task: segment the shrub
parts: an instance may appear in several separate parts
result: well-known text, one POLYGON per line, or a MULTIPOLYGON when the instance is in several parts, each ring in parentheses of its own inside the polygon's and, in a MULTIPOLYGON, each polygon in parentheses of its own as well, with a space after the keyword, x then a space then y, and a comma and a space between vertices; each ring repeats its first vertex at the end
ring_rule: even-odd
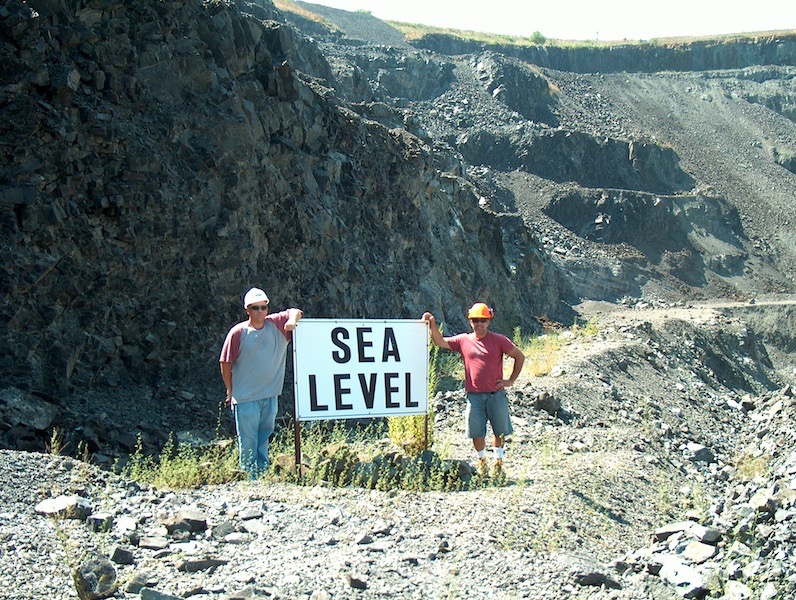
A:
POLYGON ((547 37, 542 34, 538 31, 534 31, 530 37, 530 41, 534 44, 543 45, 547 42, 547 37))

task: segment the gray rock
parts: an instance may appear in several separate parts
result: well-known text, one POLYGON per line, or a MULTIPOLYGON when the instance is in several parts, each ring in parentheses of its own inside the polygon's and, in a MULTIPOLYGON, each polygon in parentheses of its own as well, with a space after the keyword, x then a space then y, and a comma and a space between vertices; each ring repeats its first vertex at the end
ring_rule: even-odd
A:
POLYGON ((134 573, 124 587, 125 592, 132 594, 139 594, 144 588, 148 587, 149 582, 147 577, 145 575, 138 573, 134 573))
POLYGON ((357 545, 365 545, 373 543, 373 538, 369 534, 365 533, 360 533, 355 536, 355 540, 354 540, 357 545))
POLYGON ((59 411, 59 407, 22 390, 12 387, 6 387, 0 391, 0 404, 3 408, 2 413, 2 420, 12 426, 22 424, 26 425, 41 431, 47 430, 52 424, 59 411))
POLYGON ((81 600, 97 600, 109 597, 115 593, 117 586, 117 577, 116 570, 107 558, 99 557, 82 562, 76 570, 74 576, 76 589, 81 600))
POLYGON ((251 507, 251 506, 243 509, 238 515, 240 519, 246 521, 246 520, 257 519, 261 518, 263 516, 263 512, 261 508, 257 507, 251 507))
POLYGON ((141 548, 156 550, 162 550, 169 547, 170 543, 171 543, 169 539, 163 536, 145 536, 140 539, 138 545, 141 548))
POLYGON ((686 531, 698 541, 707 544, 715 545, 721 538, 721 532, 717 529, 709 527, 706 527, 698 523, 691 523, 686 531))
POLYGON ((190 573, 195 573, 199 571, 204 571, 214 569, 229 562, 225 559, 221 559, 208 557, 206 558, 182 560, 177 565, 178 570, 190 573))
POLYGON ((716 546, 706 544, 696 541, 691 541, 686 547, 682 553, 682 555, 694 564, 701 564, 716 556, 718 551, 716 546))
POLYGON ((752 590, 749 586, 737 581, 728 581, 726 586, 725 597, 728 600, 750 600, 753 594, 752 590))
POLYGON ((169 534, 173 534, 177 531, 200 532, 207 530, 207 518, 203 513, 193 510, 180 510, 177 514, 160 520, 160 523, 165 526, 169 534))
POLYGON ((145 587, 140 590, 140 596, 141 600, 181 600, 179 596, 174 595, 162 592, 152 588, 145 587))
POLYGON ((581 586, 593 586, 597 587, 604 586, 611 589, 621 589, 621 585, 616 581, 605 574, 597 571, 593 571, 587 573, 577 574, 575 578, 575 583, 581 586))
POLYGON ((112 548, 110 555, 110 560, 115 563, 121 565, 130 565, 134 564, 134 555, 132 551, 125 548, 118 546, 112 548))
POLYGON ((682 522, 671 523, 656 529, 653 534, 656 541, 662 541, 666 540, 671 536, 675 534, 689 531, 694 523, 687 521, 680 521, 682 522))
POLYGON ((699 570, 688 565, 681 560, 672 556, 663 555, 659 557, 661 561, 660 578, 675 587, 679 594, 685 598, 697 598, 703 596, 707 591, 704 580, 699 570))
POLYGON ((353 575, 349 573, 345 577, 348 584, 351 588, 360 590, 364 590, 368 588, 368 584, 367 579, 360 576, 353 575))
POLYGON ((711 463, 715 461, 714 453, 708 448, 702 444, 694 442, 688 442, 687 447, 688 454, 691 456, 693 461, 711 463))
POLYGON ((543 411, 553 416, 557 416, 561 409, 562 408, 560 400, 548 392, 542 392, 536 396, 535 403, 535 408, 543 411))
POLYGON ((87 517, 86 521, 89 528, 93 531, 109 531, 113 526, 113 517, 110 513, 104 512, 99 512, 97 513, 93 513, 87 517))
POLYGON ((62 495, 55 498, 49 498, 38 503, 35 508, 36 512, 43 515, 56 518, 76 519, 77 520, 85 521, 93 511, 93 506, 89 500, 75 495, 62 495))

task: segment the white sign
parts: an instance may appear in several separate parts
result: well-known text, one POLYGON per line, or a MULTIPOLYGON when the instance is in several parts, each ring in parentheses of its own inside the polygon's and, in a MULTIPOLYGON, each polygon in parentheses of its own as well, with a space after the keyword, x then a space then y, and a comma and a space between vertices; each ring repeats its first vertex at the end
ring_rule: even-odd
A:
POLYGON ((295 408, 297 421, 427 414, 428 405, 428 322, 415 320, 345 320, 304 318, 300 320, 293 334, 295 408))

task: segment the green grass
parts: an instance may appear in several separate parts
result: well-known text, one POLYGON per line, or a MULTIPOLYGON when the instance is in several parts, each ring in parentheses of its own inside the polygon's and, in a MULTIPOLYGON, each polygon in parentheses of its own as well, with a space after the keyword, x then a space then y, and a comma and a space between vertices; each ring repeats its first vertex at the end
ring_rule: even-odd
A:
MULTIPOLYGON (((277 481, 311 486, 354 487, 384 490, 399 489, 419 491, 477 489, 506 483, 470 474, 466 463, 450 458, 451 444, 440 444, 440 448, 434 448, 434 413, 430 411, 427 427, 425 415, 393 417, 387 419, 318 421, 300 424, 301 463, 297 469, 295 462, 295 435, 293 422, 277 430, 270 447, 272 467, 262 478, 264 483, 277 481)), ((140 443, 129 460, 120 470, 121 474, 131 479, 167 489, 184 489, 242 480, 235 440, 218 438, 205 447, 174 443, 173 437, 158 454, 145 454, 140 443)), ((441 390, 462 389, 463 365, 460 354, 441 351, 432 345, 430 349, 429 399, 441 390)), ((530 359, 526 364, 543 365, 535 368, 540 375, 550 371, 567 339, 558 333, 541 336, 524 336, 518 328, 514 334, 515 342, 530 359)), ((596 326, 588 324, 574 329, 569 338, 596 334, 596 326)), ((55 432, 50 444, 55 452, 62 446, 59 437, 55 432)))
POLYGON ((53 428, 49 441, 45 445, 45 450, 48 454, 59 455, 65 451, 65 442, 62 432, 57 428, 53 428))
MULTIPOLYGON (((387 490, 436 491, 458 491, 505 485, 505 482, 471 474, 467 464, 430 450, 406 453, 389 440, 390 428, 386 419, 373 419, 366 421, 317 421, 301 424, 301 469, 295 468, 295 440, 293 423, 276 431, 269 453, 272 461, 271 469, 261 477, 261 484, 286 483, 307 486, 387 490)), ((238 456, 234 440, 215 440, 208 447, 196 447, 169 441, 158 455, 145 455, 140 447, 120 471, 126 478, 149 484, 159 489, 191 489, 203 486, 237 481, 243 478, 238 466, 238 456)))
POLYGON ((536 46, 540 45, 567 48, 596 48, 620 45, 647 45, 667 47, 690 44, 696 42, 730 43, 753 39, 763 36, 794 36, 794 30, 784 30, 760 32, 748 32, 698 37, 677 37, 655 38, 648 40, 623 39, 619 40, 564 40, 547 37, 537 30, 526 36, 516 36, 475 31, 436 27, 415 23, 388 21, 390 25, 399 30, 409 42, 420 39, 428 35, 446 35, 458 38, 492 45, 529 46, 536 46))
POLYGON ((537 30, 528 36, 517 36, 448 28, 439 28, 416 23, 411 23, 388 21, 390 25, 401 32, 408 41, 416 40, 430 34, 447 35, 467 40, 494 44, 523 46, 542 45, 548 42, 547 38, 537 30))
POLYGON ((303 485, 346 488, 355 487, 380 490, 441 491, 458 491, 491 486, 501 483, 475 475, 469 479, 469 467, 460 461, 451 459, 439 452, 414 448, 412 452, 405 452, 390 440, 390 420, 375 419, 368 422, 312 422, 301 426, 301 448, 302 464, 300 470, 295 468, 295 444, 292 428, 280 430, 272 443, 271 454, 275 465, 265 477, 265 481, 278 481, 303 485), (460 469, 468 469, 466 478, 461 477, 460 469))
POLYGON ((274 4, 276 8, 283 12, 288 12, 310 21, 313 21, 327 27, 332 31, 337 31, 337 28, 325 18, 323 16, 301 7, 290 0, 274 0, 274 4))
MULTIPOLYGON (((295 436, 293 423, 277 431, 272 441, 269 453, 273 466, 263 477, 263 481, 279 481, 308 485, 381 489, 441 490, 460 489, 467 483, 458 477, 458 463, 425 450, 433 444, 434 412, 427 415, 393 417, 388 419, 317 421, 300 424, 302 467, 297 469, 295 463, 295 436)), ((235 440, 218 439, 205 448, 174 443, 173 437, 157 455, 145 454, 141 442, 121 472, 124 476, 159 488, 182 489, 234 481, 242 479, 235 440)), ((432 345, 430 352, 429 397, 433 396, 441 383, 457 365, 432 345)), ((58 433, 54 432, 51 445, 55 452, 62 446, 58 433)))
POLYGON ((394 445, 410 456, 416 456, 433 445, 433 435, 434 413, 431 409, 427 415, 388 417, 388 437, 394 445))

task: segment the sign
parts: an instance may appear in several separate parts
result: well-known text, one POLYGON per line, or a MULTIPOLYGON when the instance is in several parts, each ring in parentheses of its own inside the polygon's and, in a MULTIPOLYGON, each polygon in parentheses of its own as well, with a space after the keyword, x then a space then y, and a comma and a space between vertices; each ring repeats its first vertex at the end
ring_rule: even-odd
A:
POLYGON ((293 332, 294 372, 294 386, 297 421, 428 414, 428 322, 416 320, 344 320, 303 318, 293 332))

